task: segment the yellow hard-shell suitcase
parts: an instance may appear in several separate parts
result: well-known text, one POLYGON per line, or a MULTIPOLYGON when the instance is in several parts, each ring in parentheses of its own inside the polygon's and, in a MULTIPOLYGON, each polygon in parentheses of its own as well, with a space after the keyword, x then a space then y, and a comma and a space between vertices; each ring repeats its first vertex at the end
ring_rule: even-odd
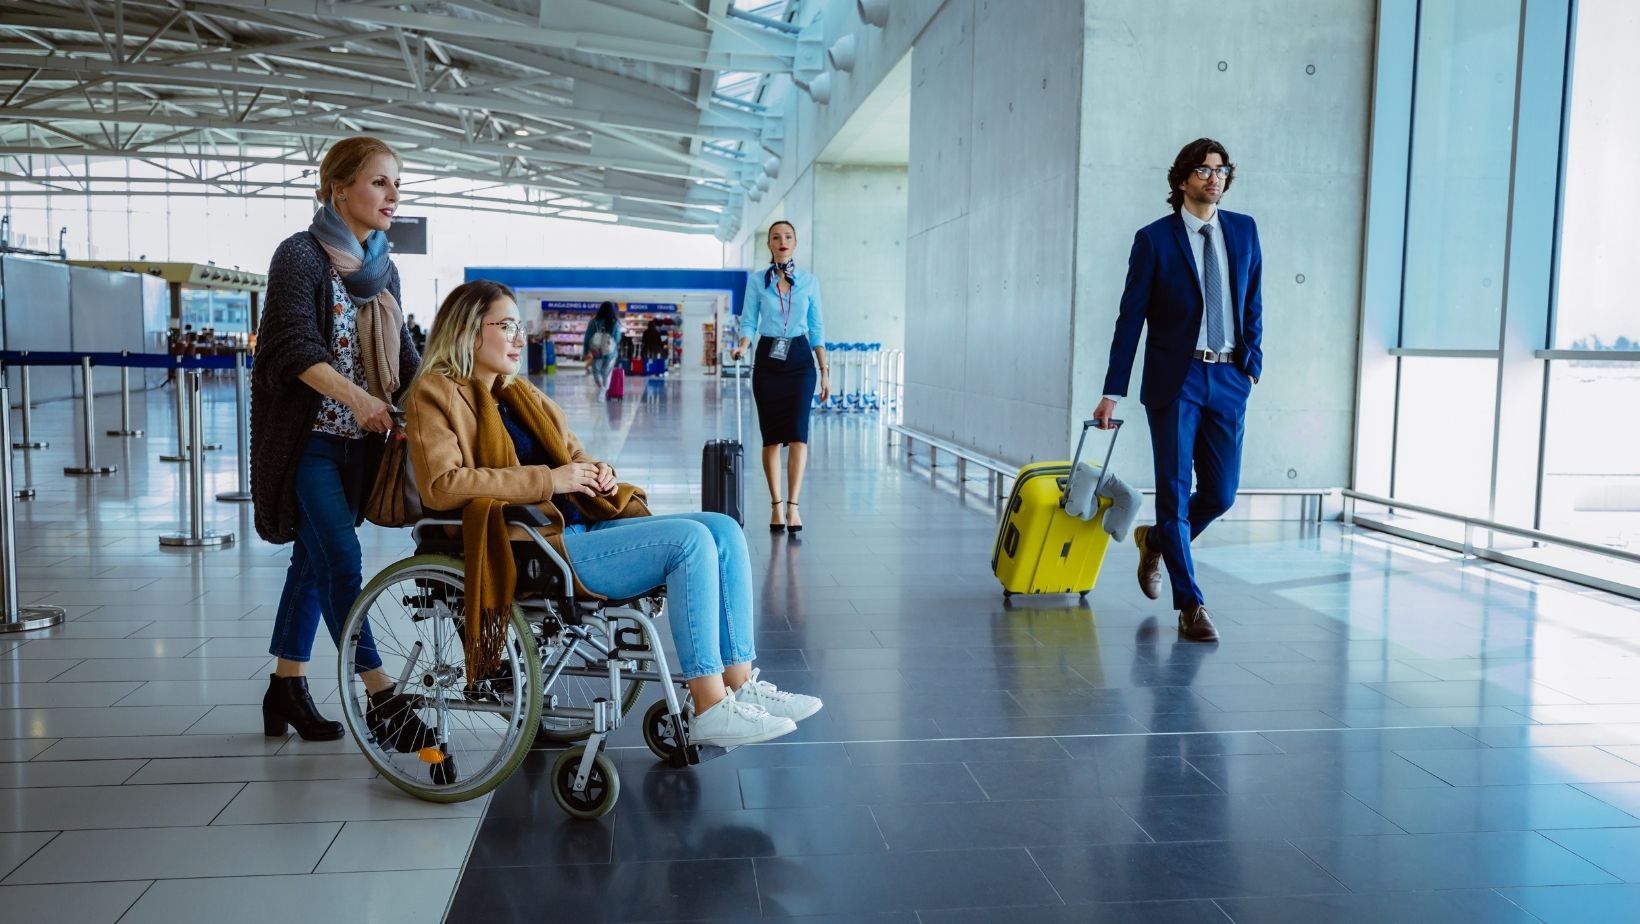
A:
MULTIPOLYGON (((1067 484, 1081 456, 1082 447, 1093 421, 1087 421, 1073 460, 1032 463, 1019 470, 996 536, 991 565, 1003 587, 1005 599, 1015 594, 1075 593, 1084 597, 1095 586, 1110 539, 1101 522, 1112 500, 1098 496, 1099 513, 1089 520, 1071 516, 1064 511, 1067 484)), ((1108 471, 1109 451, 1099 471, 1108 471)), ((1121 421, 1112 421, 1119 428, 1121 421)))

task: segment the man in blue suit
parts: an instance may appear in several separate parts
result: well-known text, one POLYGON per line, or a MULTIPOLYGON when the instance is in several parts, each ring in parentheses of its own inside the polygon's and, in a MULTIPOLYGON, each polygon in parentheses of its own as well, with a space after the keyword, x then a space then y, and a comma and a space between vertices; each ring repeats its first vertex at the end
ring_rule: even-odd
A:
POLYGON ((1219 639, 1194 574, 1190 542, 1232 505, 1238 487, 1246 402, 1262 371, 1261 249, 1252 217, 1219 209, 1218 203, 1234 179, 1234 168, 1223 145, 1203 137, 1183 147, 1168 173, 1172 213, 1138 230, 1133 243, 1102 398, 1092 416, 1106 429, 1121 397, 1126 396, 1142 329, 1149 324, 1140 397, 1150 424, 1154 457, 1157 523, 1133 531, 1141 553, 1138 576, 1142 591, 1153 600, 1161 596, 1161 564, 1165 561, 1182 639, 1213 643, 1219 639))

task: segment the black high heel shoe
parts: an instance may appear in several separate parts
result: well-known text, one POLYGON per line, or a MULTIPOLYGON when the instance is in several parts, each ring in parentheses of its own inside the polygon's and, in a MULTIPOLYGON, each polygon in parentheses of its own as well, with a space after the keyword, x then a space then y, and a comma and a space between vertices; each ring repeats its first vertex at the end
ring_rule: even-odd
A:
MULTIPOLYGON (((803 527, 801 524, 796 525, 786 525, 786 532, 795 534, 802 531, 803 527)), ((796 502, 787 502, 789 506, 794 508, 800 505, 796 502)))
POLYGON ((311 741, 327 741, 340 739, 345 733, 341 723, 327 720, 318 712, 310 693, 304 676, 286 677, 270 675, 270 684, 262 705, 265 736, 278 737, 285 735, 288 727, 294 727, 299 737, 311 741))
POLYGON ((396 686, 369 695, 366 721, 371 733, 382 747, 407 754, 438 745, 436 735, 417 715, 409 697, 396 693, 396 686))
MULTIPOLYGON (((787 528, 784 523, 770 523, 769 528, 772 533, 784 532, 787 528)), ((784 502, 777 500, 771 502, 773 507, 777 508, 784 502)))

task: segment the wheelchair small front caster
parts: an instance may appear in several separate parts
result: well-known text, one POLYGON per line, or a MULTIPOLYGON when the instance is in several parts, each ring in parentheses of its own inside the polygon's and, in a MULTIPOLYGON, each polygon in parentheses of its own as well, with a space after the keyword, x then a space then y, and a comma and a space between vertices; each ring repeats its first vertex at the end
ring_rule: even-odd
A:
POLYGON ((686 766, 687 761, 683 742, 687 739, 688 725, 687 714, 680 715, 676 721, 683 723, 683 735, 679 735, 667 708, 666 700, 662 699, 652 704, 646 712, 642 727, 643 738, 646 744, 657 757, 674 767, 686 766))
POLYGON ((579 793, 573 789, 585 746, 575 746, 561 752, 553 766, 550 777, 554 799, 565 812, 574 818, 593 819, 605 815, 614 807, 619 795, 619 776, 613 762, 602 753, 596 755, 584 789, 579 793))

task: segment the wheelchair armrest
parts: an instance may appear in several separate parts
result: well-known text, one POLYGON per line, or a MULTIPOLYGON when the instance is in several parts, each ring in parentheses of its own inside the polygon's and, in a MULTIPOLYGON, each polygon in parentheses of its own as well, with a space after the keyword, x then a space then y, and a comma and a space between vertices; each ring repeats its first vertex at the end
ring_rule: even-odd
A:
POLYGON ((550 522, 542 511, 534 505, 507 505, 502 509, 506 523, 534 527, 548 527, 550 522))

